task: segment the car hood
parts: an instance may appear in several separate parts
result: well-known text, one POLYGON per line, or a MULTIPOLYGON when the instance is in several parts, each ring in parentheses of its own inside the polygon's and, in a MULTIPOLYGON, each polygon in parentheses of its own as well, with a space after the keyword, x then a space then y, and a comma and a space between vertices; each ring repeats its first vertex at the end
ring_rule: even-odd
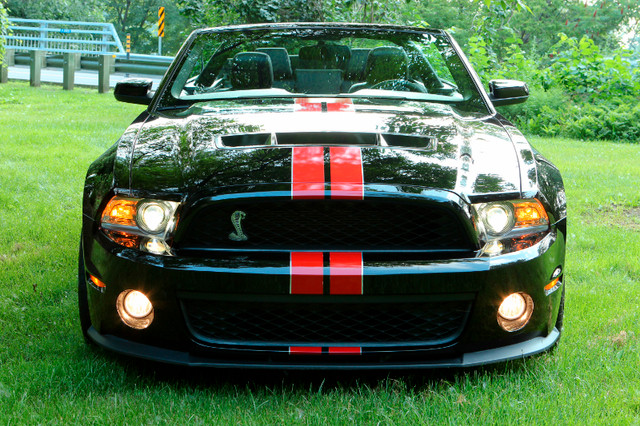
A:
POLYGON ((360 147, 364 185, 371 188, 414 187, 449 190, 464 197, 521 191, 521 158, 506 130, 496 118, 463 118, 445 104, 418 108, 368 108, 342 111, 305 110, 288 107, 217 109, 196 108, 171 116, 150 116, 147 120, 133 125, 121 140, 118 148, 116 170, 116 187, 145 195, 186 194, 204 190, 218 193, 257 190, 265 185, 282 188, 292 184, 292 146, 320 144, 330 146, 350 144, 354 142, 360 147), (233 136, 249 135, 248 140, 233 136))

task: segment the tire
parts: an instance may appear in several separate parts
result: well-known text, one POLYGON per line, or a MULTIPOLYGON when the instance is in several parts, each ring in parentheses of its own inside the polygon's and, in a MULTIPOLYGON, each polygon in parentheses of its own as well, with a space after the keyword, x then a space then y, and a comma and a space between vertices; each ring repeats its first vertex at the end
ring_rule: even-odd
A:
POLYGON ((83 253, 82 240, 80 243, 78 263, 78 303, 81 332, 86 343, 93 343, 93 342, 88 335, 88 331, 91 325, 90 313, 89 308, 87 290, 86 278, 83 253))

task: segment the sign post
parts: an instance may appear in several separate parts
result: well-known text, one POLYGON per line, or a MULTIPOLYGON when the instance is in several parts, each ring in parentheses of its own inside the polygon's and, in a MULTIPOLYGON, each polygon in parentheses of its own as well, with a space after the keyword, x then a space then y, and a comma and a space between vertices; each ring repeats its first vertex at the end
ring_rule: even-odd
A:
MULTIPOLYGON (((126 58, 128 62, 130 60, 131 44, 131 35, 132 34, 128 33, 126 35, 126 58)), ((129 73, 127 73, 126 72, 125 77, 129 77, 129 73)))
POLYGON ((163 7, 159 7, 158 14, 158 55, 162 56, 162 40, 164 36, 165 14, 165 8, 163 7))
POLYGON ((131 46, 131 35, 132 34, 128 33, 126 35, 126 52, 127 60, 131 59, 130 58, 131 46))

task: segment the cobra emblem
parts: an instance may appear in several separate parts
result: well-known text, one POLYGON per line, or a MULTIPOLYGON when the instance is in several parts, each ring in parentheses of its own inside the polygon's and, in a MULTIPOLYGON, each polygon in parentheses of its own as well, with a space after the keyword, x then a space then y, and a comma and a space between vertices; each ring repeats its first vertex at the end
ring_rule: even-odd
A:
POLYGON ((236 231, 229 234, 229 239, 233 241, 244 241, 248 240, 248 236, 244 233, 242 228, 241 221, 246 217, 246 213, 242 211, 235 211, 231 216, 231 221, 236 231))

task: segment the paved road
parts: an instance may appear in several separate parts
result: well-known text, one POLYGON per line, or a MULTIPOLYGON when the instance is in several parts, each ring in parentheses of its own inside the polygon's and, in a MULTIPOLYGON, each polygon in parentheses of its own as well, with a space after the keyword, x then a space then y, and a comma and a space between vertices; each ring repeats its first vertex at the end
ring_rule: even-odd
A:
MULTIPOLYGON (((74 83, 78 86, 98 87, 98 72, 89 70, 78 70, 75 74, 74 83)), ((63 72, 61 68, 43 68, 41 74, 41 82, 56 83, 62 84, 63 78, 63 72)), ((8 74, 8 79, 19 80, 29 80, 29 75, 30 71, 29 66, 19 65, 9 67, 8 74)), ((114 87, 116 83, 126 78, 127 75, 120 73, 115 73, 110 76, 110 87, 114 87)), ((162 77, 155 75, 141 75, 137 74, 130 77, 138 77, 149 78, 153 80, 153 89, 157 88, 162 77)))

